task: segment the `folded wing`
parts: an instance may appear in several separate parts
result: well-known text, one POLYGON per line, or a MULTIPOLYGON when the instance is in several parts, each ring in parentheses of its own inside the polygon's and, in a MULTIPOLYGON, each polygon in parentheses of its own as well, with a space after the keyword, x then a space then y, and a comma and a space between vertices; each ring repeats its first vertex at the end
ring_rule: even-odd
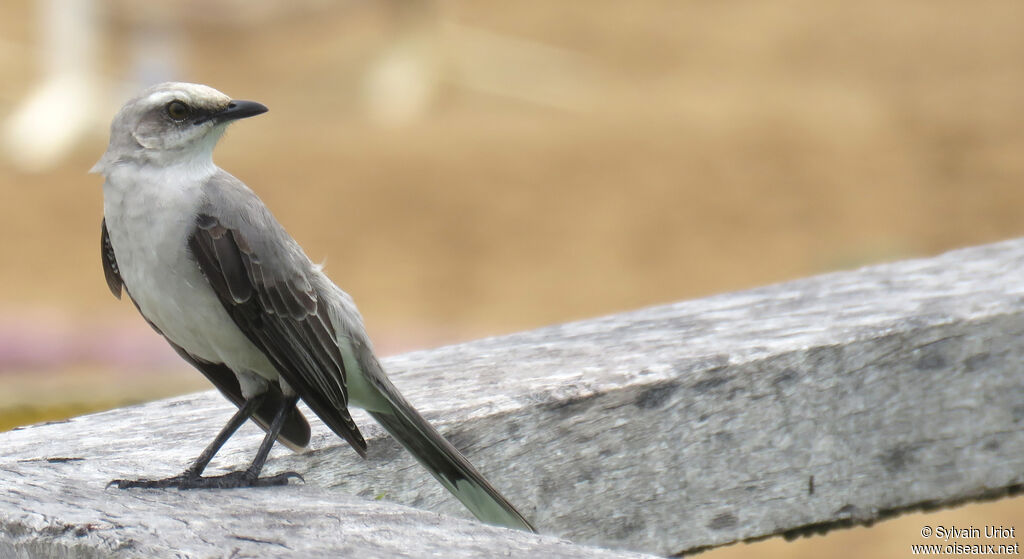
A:
POLYGON ((227 219, 207 213, 200 213, 187 243, 192 255, 231 318, 248 339, 265 354, 284 380, 332 430, 347 441, 361 455, 365 456, 366 443, 348 411, 345 367, 336 339, 336 333, 324 304, 309 278, 313 266, 290 237, 281 230, 277 236, 270 237, 264 232, 267 227, 280 228, 269 215, 247 216, 263 218, 272 222, 254 226, 251 221, 227 219))

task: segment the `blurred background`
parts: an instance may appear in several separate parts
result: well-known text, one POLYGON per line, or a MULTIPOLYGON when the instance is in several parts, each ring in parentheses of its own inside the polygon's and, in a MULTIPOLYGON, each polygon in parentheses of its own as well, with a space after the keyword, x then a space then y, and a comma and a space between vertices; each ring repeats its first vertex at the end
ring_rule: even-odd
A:
MULTIPOLYGON (((316 262, 325 260, 331 277, 354 296, 383 355, 881 262, 1024 235, 1024 4, 1016 0, 868 0, 563 2, 179 0, 152 5, 126 0, 5 0, 0 6, 0 251, 0 429, 208 388, 143 322, 129 303, 111 298, 100 268, 101 177, 85 174, 105 148, 108 122, 124 100, 151 83, 171 79, 207 83, 237 98, 257 100, 271 107, 269 114, 235 125, 216 152, 216 161, 255 189, 316 262)), ((788 556, 907 556, 923 524, 1024 524, 1024 501, 1016 499, 900 519, 791 543, 776 540, 706 553, 718 559, 750 552, 788 556)))

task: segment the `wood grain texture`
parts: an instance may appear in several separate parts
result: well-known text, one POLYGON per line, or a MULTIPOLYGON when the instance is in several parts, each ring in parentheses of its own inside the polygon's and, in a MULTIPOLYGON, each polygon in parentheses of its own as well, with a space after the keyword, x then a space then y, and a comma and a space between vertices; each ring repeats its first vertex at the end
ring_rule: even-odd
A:
MULTIPOLYGON (((1019 492, 1024 480, 1024 239, 956 251, 934 258, 893 263, 398 356, 383 362, 399 387, 541 531, 583 544, 664 554, 779 534, 797 534, 869 522, 897 513, 1019 492)), ((275 449, 266 472, 294 469, 305 475, 305 485, 269 489, 193 492, 103 489, 112 477, 172 475, 181 471, 230 415, 232 407, 212 392, 0 433, 0 555, 46 556, 226 556, 301 556, 308 553, 421 556, 432 553, 454 556, 502 555, 599 556, 596 550, 396 506, 392 502, 465 518, 469 515, 362 412, 353 415, 367 437, 370 456, 364 461, 317 422, 311 451, 301 455, 275 449)), ((246 425, 213 463, 214 469, 246 465, 260 438, 258 429, 246 425)))

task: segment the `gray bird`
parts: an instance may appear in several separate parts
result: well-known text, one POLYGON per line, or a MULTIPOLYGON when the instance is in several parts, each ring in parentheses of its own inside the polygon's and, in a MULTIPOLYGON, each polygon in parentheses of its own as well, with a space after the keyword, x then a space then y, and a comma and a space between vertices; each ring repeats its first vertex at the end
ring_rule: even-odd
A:
POLYGON ((101 236, 103 269, 109 289, 119 299, 123 288, 148 323, 187 361, 204 374, 239 410, 183 475, 157 480, 115 480, 110 483, 121 488, 220 488, 282 485, 299 475, 291 471, 268 477, 258 477, 275 440, 299 451, 310 441, 310 427, 296 405, 300 398, 332 430, 365 458, 366 444, 348 410, 351 404, 366 410, 481 521, 534 532, 530 523, 446 440, 401 396, 379 365, 353 299, 333 283, 308 257, 248 186, 213 164, 212 150, 230 122, 268 111, 262 104, 232 99, 208 86, 183 83, 165 83, 152 87, 124 105, 112 122, 108 149, 91 171, 104 175, 104 217, 101 236), (267 432, 249 468, 219 476, 201 476, 217 451, 248 418, 267 432))

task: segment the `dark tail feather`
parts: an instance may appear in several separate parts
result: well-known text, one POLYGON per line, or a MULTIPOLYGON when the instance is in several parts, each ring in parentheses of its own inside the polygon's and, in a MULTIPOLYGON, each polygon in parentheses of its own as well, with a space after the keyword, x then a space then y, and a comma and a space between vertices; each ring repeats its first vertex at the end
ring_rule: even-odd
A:
POLYGON ((534 528, 472 465, 461 452, 445 439, 392 387, 387 396, 391 412, 370 411, 371 416, 378 422, 428 469, 435 478, 470 510, 477 518, 486 523, 533 532, 534 528))

